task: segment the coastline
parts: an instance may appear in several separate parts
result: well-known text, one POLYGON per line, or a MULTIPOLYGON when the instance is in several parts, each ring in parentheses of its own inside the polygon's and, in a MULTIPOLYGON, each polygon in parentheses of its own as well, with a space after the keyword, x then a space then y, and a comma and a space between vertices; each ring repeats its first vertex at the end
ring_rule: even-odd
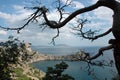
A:
POLYGON ((54 56, 56 55, 50 55, 46 54, 48 55, 36 52, 35 53, 31 58, 32 59, 29 59, 28 63, 32 63, 40 61, 43 61, 48 60, 46 61, 54 60, 59 61, 57 60, 70 61, 76 61, 81 60, 86 57, 86 53, 84 51, 80 51, 72 54, 66 55, 54 56))
MULTIPOLYGON (((18 58, 20 59, 19 60, 20 64, 15 67, 15 69, 21 69, 22 71, 22 73, 20 74, 26 75, 28 78, 36 80, 40 80, 39 79, 44 77, 46 73, 44 71, 34 68, 36 67, 31 66, 31 64, 39 61, 46 61, 44 60, 49 61, 53 61, 51 60, 59 61, 57 60, 61 61, 60 60, 64 61, 62 60, 67 61, 78 61, 78 59, 84 58, 86 55, 84 51, 80 51, 69 55, 63 55, 59 56, 44 54, 38 52, 33 50, 32 49, 29 44, 25 44, 25 47, 27 51, 27 55, 23 57, 27 57, 28 59, 26 61, 22 60, 22 56, 18 58), (37 73, 38 74, 35 73, 36 71, 37 73)), ((21 51, 21 56, 23 54, 21 51)), ((17 77, 12 77, 15 78, 17 77)))
MULTIPOLYGON (((62 61, 60 60, 65 61, 80 61, 80 59, 85 57, 86 55, 87 54, 83 51, 78 51, 80 52, 76 52, 72 54, 66 55, 61 55, 59 56, 47 54, 43 54, 39 52, 37 52, 35 53, 29 62, 29 63, 33 63, 41 61, 41 62, 44 61, 53 61, 51 60, 56 61, 62 61)), ((32 52, 35 52, 35 51, 32 50, 32 52)), ((48 62, 47 64, 49 64, 48 62)))

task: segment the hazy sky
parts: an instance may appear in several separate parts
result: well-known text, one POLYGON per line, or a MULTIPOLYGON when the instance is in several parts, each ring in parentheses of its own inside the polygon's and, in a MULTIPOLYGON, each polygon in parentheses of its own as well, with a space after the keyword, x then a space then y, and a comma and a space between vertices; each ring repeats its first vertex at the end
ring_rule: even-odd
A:
MULTIPOLYGON (((25 24, 25 19, 29 17, 29 15, 33 13, 33 11, 32 10, 28 10, 24 9, 24 7, 29 6, 33 6, 37 5, 38 7, 38 4, 33 3, 34 0, 0 0, 0 24, 1 26, 10 27, 20 27, 25 24), (31 3, 32 1, 32 4, 31 3)), ((56 34, 56 30, 53 30, 48 28, 43 31, 40 28, 39 23, 34 23, 30 24, 24 29, 20 31, 20 35, 19 33, 18 35, 16 31, 7 31, 0 29, 0 41, 4 41, 7 40, 8 36, 11 35, 18 37, 20 40, 24 40, 27 42, 33 43, 31 44, 34 45, 52 45, 48 43, 50 43, 53 36, 54 37, 56 34)), ((96 29, 94 30, 100 29, 101 30, 99 33, 105 32, 107 30, 112 26, 112 17, 113 13, 110 9, 103 7, 102 7, 87 13, 85 13, 78 16, 79 17, 83 19, 85 19, 87 18, 90 22, 86 24, 85 25, 86 29, 91 28, 96 29)), ((72 27, 71 26, 69 23, 64 26, 64 27, 60 29, 60 36, 56 39, 55 40, 56 44, 65 44, 73 46, 103 46, 108 45, 108 40, 112 38, 113 38, 112 34, 109 35, 99 39, 92 42, 88 40, 83 39, 71 33, 74 32, 68 27, 72 27)), ((73 5, 68 8, 66 8, 66 12, 72 12, 76 10, 84 7, 87 6, 94 4, 97 0, 73 0, 73 5)), ((50 10, 48 14, 48 18, 52 20, 57 20, 58 18, 58 14, 54 8, 54 3, 52 2, 56 0, 40 0, 43 6, 47 6, 50 10)), ((74 19, 69 22, 71 23, 75 23, 74 19)), ((65 1, 66 0, 61 0, 64 5, 65 1)), ((67 16, 68 15, 64 16, 67 17, 67 16)))

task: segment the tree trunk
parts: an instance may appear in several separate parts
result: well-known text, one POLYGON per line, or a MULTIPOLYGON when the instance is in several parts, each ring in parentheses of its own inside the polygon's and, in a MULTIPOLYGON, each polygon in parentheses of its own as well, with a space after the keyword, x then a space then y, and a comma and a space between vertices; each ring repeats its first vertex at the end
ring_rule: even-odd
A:
POLYGON ((120 76, 120 41, 118 42, 114 45, 114 53, 113 51, 114 55, 115 63, 117 71, 118 71, 118 75, 120 76))

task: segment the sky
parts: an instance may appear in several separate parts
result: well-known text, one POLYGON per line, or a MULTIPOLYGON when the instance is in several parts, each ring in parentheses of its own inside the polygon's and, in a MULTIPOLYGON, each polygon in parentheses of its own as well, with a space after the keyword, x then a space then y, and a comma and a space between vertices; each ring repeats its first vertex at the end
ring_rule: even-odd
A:
MULTIPOLYGON (((26 19, 35 11, 28 9, 24 9, 24 7, 26 7, 39 6, 39 4, 34 1, 36 0, 0 0, 0 26, 9 27, 20 27, 24 25, 26 21, 25 19, 26 19)), ((14 36, 20 39, 20 40, 24 40, 25 42, 29 42, 33 45, 39 46, 40 45, 49 46, 53 44, 50 44, 50 43, 52 39, 57 33, 56 32, 58 31, 48 28, 43 31, 40 28, 39 23, 41 23, 41 21, 40 19, 38 23, 34 22, 35 23, 30 23, 27 27, 22 30, 21 30, 19 34, 18 35, 16 31, 8 31, 1 29, 0 30, 0 41, 6 41, 10 35, 14 36)), ((75 19, 72 19, 71 21, 62 28, 60 30, 60 35, 59 37, 55 39, 56 44, 64 44, 72 46, 107 46, 108 44, 109 39, 114 38, 112 34, 110 34, 106 36, 96 40, 92 42, 89 40, 87 40, 73 34, 74 31, 70 29, 71 25, 69 24, 75 24, 75 19)), ((113 13, 112 10, 109 9, 105 7, 101 7, 87 13, 81 14, 78 17, 82 19, 86 19, 87 18, 90 22, 85 24, 86 29, 90 29, 99 30, 101 31, 97 34, 104 32, 109 29, 112 25, 112 17, 113 13)), ((73 2, 73 3, 70 7, 66 8, 66 12, 71 13, 69 12, 74 12, 75 10, 89 6, 97 2, 97 0, 72 0, 73 2)), ((54 5, 53 1, 56 1, 54 0, 39 0, 42 4, 40 5, 45 6, 49 9, 48 18, 51 20, 58 20, 59 16, 54 7, 54 5)), ((65 2, 65 0, 61 0, 63 5, 65 2)), ((66 18, 69 15, 65 15, 66 18)))

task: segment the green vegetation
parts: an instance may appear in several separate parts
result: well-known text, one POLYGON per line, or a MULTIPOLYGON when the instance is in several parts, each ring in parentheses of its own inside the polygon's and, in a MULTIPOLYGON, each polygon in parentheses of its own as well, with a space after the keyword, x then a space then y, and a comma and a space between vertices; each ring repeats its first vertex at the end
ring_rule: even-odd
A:
POLYGON ((27 76, 23 74, 23 69, 19 68, 15 68, 14 71, 16 74, 16 80, 30 80, 27 76))
POLYGON ((0 45, 0 80, 30 80, 37 79, 41 80, 41 76, 43 73, 38 70, 31 67, 29 65, 27 62, 31 57, 32 55, 33 57, 34 51, 33 53, 28 50, 27 51, 26 43, 20 41, 16 38, 15 38, 12 36, 11 36, 7 39, 9 40, 5 42, 1 42, 0 45))
POLYGON ((68 65, 64 62, 59 63, 61 64, 56 64, 53 69, 53 67, 48 67, 46 74, 46 76, 42 79, 45 80, 74 80, 74 78, 66 74, 61 74, 63 73, 66 68, 67 70, 68 65))
POLYGON ((4 42, 1 42, 0 45, 0 80, 11 80, 11 76, 10 73, 12 73, 11 66, 14 64, 18 64, 19 60, 20 59, 18 59, 21 54, 19 53, 21 52, 25 52, 25 50, 24 43, 19 41, 17 38, 13 38, 13 36, 9 36, 8 41, 4 42))

